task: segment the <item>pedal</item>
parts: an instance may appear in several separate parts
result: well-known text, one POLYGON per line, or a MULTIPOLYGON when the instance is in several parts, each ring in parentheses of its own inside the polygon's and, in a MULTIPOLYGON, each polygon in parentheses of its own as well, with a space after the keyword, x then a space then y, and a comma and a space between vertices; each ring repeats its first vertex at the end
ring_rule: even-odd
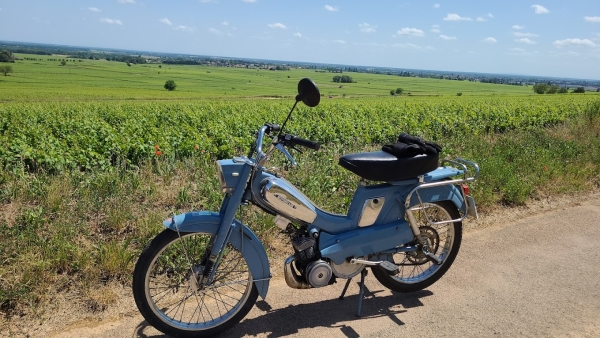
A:
POLYGON ((391 275, 395 275, 399 273, 399 271, 398 267, 394 263, 384 260, 385 261, 381 261, 378 265, 383 268, 386 272, 391 275))

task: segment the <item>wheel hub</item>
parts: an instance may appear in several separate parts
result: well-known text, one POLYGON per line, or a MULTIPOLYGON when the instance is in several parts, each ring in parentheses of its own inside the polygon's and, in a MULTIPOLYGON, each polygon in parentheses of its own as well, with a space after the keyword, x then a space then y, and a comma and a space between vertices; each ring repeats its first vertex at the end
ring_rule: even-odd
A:
POLYGON ((419 246, 422 250, 417 251, 414 256, 407 256, 408 260, 416 264, 421 264, 425 263, 430 260, 423 251, 427 251, 434 254, 438 251, 439 245, 440 240, 437 231, 433 227, 427 226, 422 226, 418 229, 420 230, 420 234, 418 237, 419 246))

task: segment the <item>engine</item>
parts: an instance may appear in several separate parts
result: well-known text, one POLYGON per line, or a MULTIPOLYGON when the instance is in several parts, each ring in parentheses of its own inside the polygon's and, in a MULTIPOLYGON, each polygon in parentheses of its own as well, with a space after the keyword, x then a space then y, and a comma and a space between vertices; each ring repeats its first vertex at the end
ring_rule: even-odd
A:
MULTIPOLYGON (((325 286, 334 281, 332 278, 333 274, 331 266, 326 262, 322 260, 316 246, 316 240, 305 234, 291 239, 295 252, 293 259, 294 264, 300 275, 299 277, 294 271, 288 271, 288 264, 286 264, 286 273, 292 273, 294 281, 302 286, 292 285, 288 282, 291 287, 304 288, 309 285, 316 288, 325 286)), ((285 280, 288 281, 287 275, 285 280)))

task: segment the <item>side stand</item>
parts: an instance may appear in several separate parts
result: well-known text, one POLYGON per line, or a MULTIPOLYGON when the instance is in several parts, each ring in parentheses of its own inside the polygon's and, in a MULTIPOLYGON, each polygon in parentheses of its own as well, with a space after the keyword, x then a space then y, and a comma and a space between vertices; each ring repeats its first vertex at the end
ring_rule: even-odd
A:
MULTIPOLYGON (((357 317, 361 317, 361 312, 362 304, 364 293, 364 284, 365 276, 366 276, 368 272, 367 272, 366 268, 361 271, 361 280, 359 285, 360 287, 358 302, 358 306, 356 315, 357 317)), ((341 295, 340 294, 339 300, 343 300, 346 292, 352 279, 350 279, 352 278, 348 279, 345 285, 341 295)))

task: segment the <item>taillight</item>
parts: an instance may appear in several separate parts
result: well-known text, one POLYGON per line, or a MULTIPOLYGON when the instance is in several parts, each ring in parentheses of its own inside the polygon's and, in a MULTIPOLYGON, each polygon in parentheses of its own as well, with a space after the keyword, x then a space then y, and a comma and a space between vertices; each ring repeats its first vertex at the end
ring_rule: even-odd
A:
POLYGON ((465 195, 469 195, 469 189, 468 185, 464 184, 462 184, 462 189, 465 195))

